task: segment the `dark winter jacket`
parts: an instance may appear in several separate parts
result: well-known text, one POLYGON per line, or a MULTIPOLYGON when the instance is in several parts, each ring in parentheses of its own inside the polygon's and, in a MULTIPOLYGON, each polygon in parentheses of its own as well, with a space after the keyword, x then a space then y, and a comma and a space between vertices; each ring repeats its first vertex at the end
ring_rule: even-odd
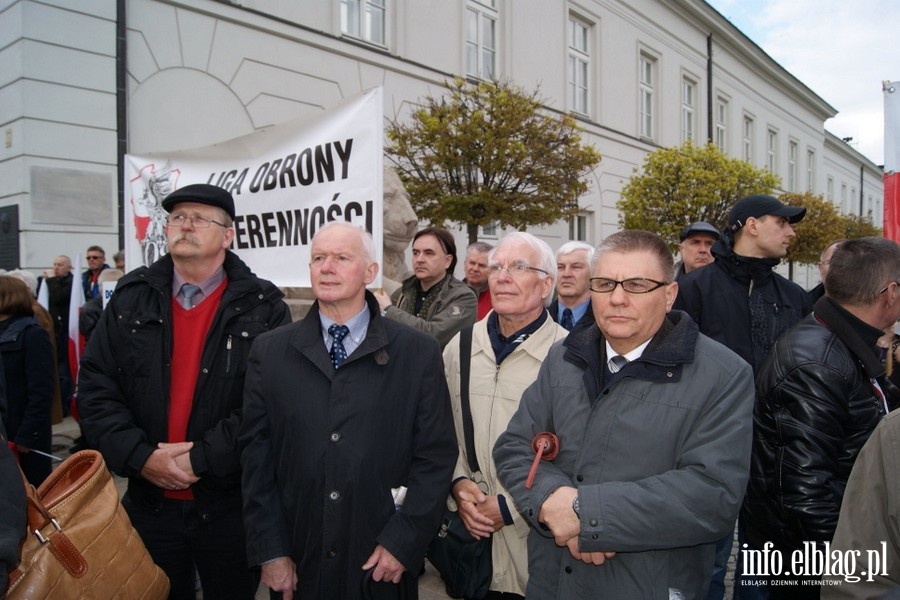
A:
POLYGON ((679 278, 679 292, 673 308, 686 311, 699 326, 701 332, 728 347, 751 364, 756 374, 775 341, 811 311, 812 305, 806 290, 773 271, 778 259, 749 258, 736 255, 726 239, 714 243, 712 251, 717 259, 711 265, 692 271, 679 278))
POLYGON ((874 348, 880 331, 861 322, 826 296, 816 303, 814 315, 808 316, 775 344, 757 379, 757 401, 754 418, 754 440, 750 483, 742 512, 748 539, 760 549, 766 541, 774 542, 776 549, 786 551, 801 548, 804 541, 830 542, 836 526, 845 486, 857 454, 885 412, 884 403, 870 381, 884 374, 884 369, 874 348))
MULTIPOLYGON (((47 453, 51 451, 52 433, 51 410, 54 397, 55 358, 49 335, 31 316, 13 317, 0 323, 0 346, 5 374, 7 411, 5 424, 9 440, 18 445, 47 453)), ((20 458, 22 468, 31 483, 37 486, 51 473, 50 459, 35 453, 23 453, 20 458)))
MULTIPOLYGON (((172 295, 173 261, 169 254, 147 268, 136 269, 121 279, 87 346, 79 376, 79 401, 82 418, 81 426, 90 444, 100 450, 112 471, 129 478, 128 495, 134 502, 153 508, 161 502, 163 490, 140 477, 142 467, 159 442, 168 441, 168 411, 172 333, 172 295)), ((206 520, 240 505, 240 467, 237 433, 241 416, 244 377, 250 346, 259 334, 291 321, 282 293, 272 283, 257 278, 235 254, 227 252, 224 265, 227 285, 204 345, 186 440, 195 442, 190 454, 191 466, 200 479, 192 488, 199 513, 206 520)))
POLYGON ((243 429, 244 514, 250 564, 258 564, 283 555, 294 559, 299 579, 296 597, 327 600, 413 597, 426 548, 437 532, 458 453, 448 392, 438 342, 431 336, 380 316, 375 296, 367 293, 370 321, 365 339, 336 371, 324 343, 317 302, 302 321, 260 337, 252 349, 248 365, 243 429), (379 543, 408 569, 400 584, 374 584, 372 597, 360 594, 366 574, 361 568, 379 543), (402 485, 408 488, 402 508, 396 511, 391 490, 402 485))
POLYGON ((6 443, 5 437, 0 434, 0 594, 7 586, 7 573, 19 563, 21 541, 26 532, 26 501, 23 480, 14 458, 6 443))

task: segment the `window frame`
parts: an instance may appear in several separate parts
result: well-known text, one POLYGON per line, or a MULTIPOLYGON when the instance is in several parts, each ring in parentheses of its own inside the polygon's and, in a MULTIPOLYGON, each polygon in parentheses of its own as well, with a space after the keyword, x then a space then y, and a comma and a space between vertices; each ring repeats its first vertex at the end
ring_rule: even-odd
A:
POLYGON ((752 114, 744 113, 742 121, 742 156, 745 161, 753 164, 755 153, 755 118, 752 114))
POLYGON ((658 60, 655 56, 643 50, 639 53, 638 72, 638 134, 641 139, 652 141, 656 139, 656 99, 658 60))
POLYGON ((465 72, 468 77, 489 81, 497 80, 498 54, 498 30, 499 14, 496 0, 467 0, 465 6, 464 39, 464 52, 465 72), (488 47, 485 38, 485 24, 490 24, 490 36, 493 46, 488 47), (475 28, 473 40, 472 21, 473 16, 475 28), (489 66, 486 67, 486 60, 489 56, 489 66))
POLYGON ((574 14, 569 14, 567 22, 567 87, 568 95, 567 104, 569 111, 586 116, 590 114, 591 93, 591 39, 594 25, 574 14), (576 46, 576 33, 579 27, 583 35, 583 48, 576 46), (583 76, 583 81, 579 82, 579 70, 583 76))
POLYGON ((686 74, 682 76, 681 87, 681 142, 692 141, 696 140, 696 133, 697 121, 696 117, 698 96, 697 92, 698 88, 698 83, 696 79, 686 74), (689 98, 685 97, 690 90, 689 98))
POLYGON ((391 0, 340 0, 340 20, 341 34, 348 37, 381 47, 387 47, 388 39, 388 4, 391 0), (372 36, 372 20, 371 16, 373 12, 380 13, 380 40, 372 36), (355 7, 356 19, 355 27, 351 27, 350 19, 351 15, 350 7, 355 7))

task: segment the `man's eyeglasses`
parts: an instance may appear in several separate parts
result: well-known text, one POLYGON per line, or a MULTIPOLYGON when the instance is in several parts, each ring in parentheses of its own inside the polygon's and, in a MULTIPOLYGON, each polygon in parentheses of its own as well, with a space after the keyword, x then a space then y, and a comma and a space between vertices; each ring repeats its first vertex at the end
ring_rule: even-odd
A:
MULTIPOLYGON (((883 288, 879 293, 879 295, 883 294, 884 293, 889 289, 891 284, 889 284, 883 288)), ((900 287, 900 281, 894 281, 896 282, 891 282, 897 284, 898 287, 900 287)))
POLYGON ((667 283, 645 278, 631 278, 619 281, 607 278, 598 277, 590 278, 590 289, 595 292, 602 293, 612 293, 618 285, 621 285, 624 291, 631 294, 643 294, 651 292, 668 284, 667 283))
POLYGON ((523 261, 517 261, 505 266, 497 264, 492 264, 488 266, 489 273, 489 277, 497 277, 504 269, 510 276, 521 276, 530 271, 540 272, 546 275, 550 275, 547 271, 543 269, 531 266, 523 261))
POLYGON ((87 260, 102 260, 106 257, 102 256, 86 256, 87 260))
POLYGON ((211 224, 215 224, 225 228, 229 227, 228 226, 217 221, 199 215, 189 216, 181 214, 177 214, 175 215, 170 215, 167 221, 168 225, 180 228, 184 226, 187 221, 190 221, 192 228, 199 229, 209 228, 211 224))

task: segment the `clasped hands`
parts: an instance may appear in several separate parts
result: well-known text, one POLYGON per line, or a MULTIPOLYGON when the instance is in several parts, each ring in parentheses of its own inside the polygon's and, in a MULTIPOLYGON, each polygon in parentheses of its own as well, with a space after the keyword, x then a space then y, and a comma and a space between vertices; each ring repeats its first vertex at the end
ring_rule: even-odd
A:
POLYGON ((583 552, 579 550, 578 539, 581 529, 580 520, 573 510, 573 502, 578 492, 576 488, 563 486, 554 490, 542 505, 537 519, 549 528, 557 545, 561 547, 567 547, 571 555, 576 559, 588 564, 601 565, 615 556, 615 552, 583 552))
POLYGON ((141 470, 141 476, 155 485, 166 490, 185 490, 200 479, 193 472, 190 461, 189 452, 193 446, 193 442, 180 442, 178 443, 160 443, 147 460, 141 470))
POLYGON ((490 535, 504 526, 504 520, 499 508, 499 502, 496 495, 488 495, 481 491, 475 482, 467 478, 459 480, 453 487, 451 492, 456 503, 458 512, 466 528, 474 538, 479 539, 490 537, 490 535))

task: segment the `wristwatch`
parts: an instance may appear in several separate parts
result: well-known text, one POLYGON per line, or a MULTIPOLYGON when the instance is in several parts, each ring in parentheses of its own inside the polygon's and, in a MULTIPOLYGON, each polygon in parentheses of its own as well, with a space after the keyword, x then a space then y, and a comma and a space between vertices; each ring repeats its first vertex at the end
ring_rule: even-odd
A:
POLYGON ((576 495, 573 500, 572 507, 572 508, 576 515, 580 517, 580 506, 579 497, 576 495))

